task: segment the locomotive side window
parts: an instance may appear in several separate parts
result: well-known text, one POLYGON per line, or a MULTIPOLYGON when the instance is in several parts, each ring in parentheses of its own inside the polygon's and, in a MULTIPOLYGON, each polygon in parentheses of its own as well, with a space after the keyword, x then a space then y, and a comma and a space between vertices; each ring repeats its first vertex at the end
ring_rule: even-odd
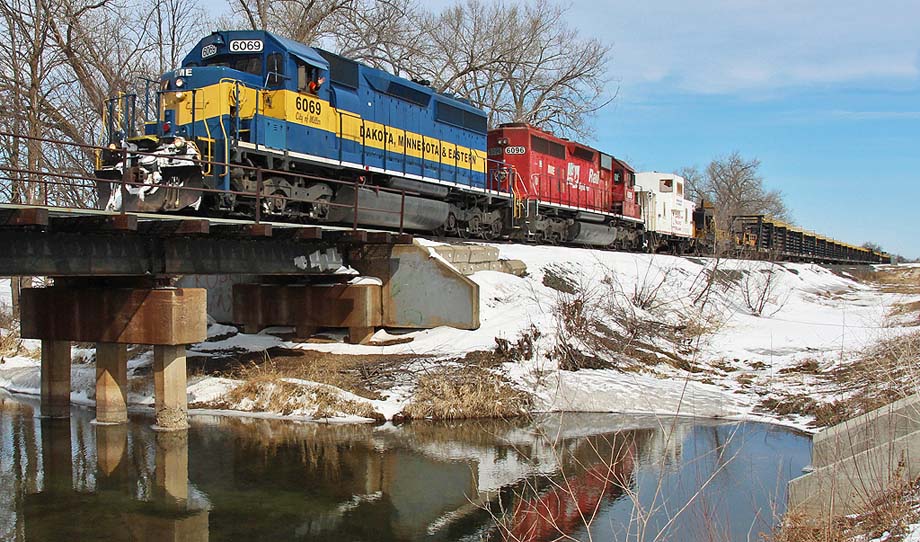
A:
POLYGON ((673 179, 661 179, 659 186, 659 191, 663 193, 668 193, 673 191, 673 179))
POLYGON ((601 168, 604 169, 609 170, 613 169, 613 159, 611 156, 601 153, 601 168))
POLYGON ((677 186, 677 195, 682 197, 683 195, 683 185, 682 183, 678 183, 677 186))
POLYGON ((564 160, 566 158, 565 147, 560 144, 535 135, 531 135, 531 146, 534 152, 540 153, 564 160))
POLYGON ((621 170, 618 170, 614 172, 614 183, 619 184, 623 182, 621 170))
POLYGON ((359 88, 358 75, 358 64, 354 61, 342 57, 333 53, 317 48, 316 50, 329 64, 329 77, 332 83, 341 85, 355 89, 359 88))
POLYGON ((273 53, 267 56, 267 76, 266 80, 269 85, 278 85, 282 83, 284 73, 283 58, 281 53, 273 53))
POLYGON ((315 88, 319 88, 319 70, 314 67, 298 61, 296 64, 297 66, 297 88, 299 92, 307 93, 308 92, 316 94, 315 90, 311 90, 311 82, 313 82, 315 88))

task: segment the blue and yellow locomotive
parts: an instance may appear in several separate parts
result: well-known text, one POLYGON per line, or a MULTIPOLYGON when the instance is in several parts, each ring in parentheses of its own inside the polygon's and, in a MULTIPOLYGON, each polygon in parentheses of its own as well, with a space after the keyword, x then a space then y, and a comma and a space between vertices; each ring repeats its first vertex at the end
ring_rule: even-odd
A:
POLYGON ((458 222, 500 232, 502 217, 495 200, 508 197, 489 188, 486 161, 487 120, 485 113, 464 100, 434 91, 424 82, 413 82, 319 49, 309 47, 264 31, 219 31, 201 40, 184 59, 180 68, 162 75, 154 100, 147 99, 156 119, 145 122, 142 136, 130 133, 126 103, 110 104, 109 125, 110 148, 97 169, 98 177, 121 180, 128 169, 137 185, 107 195, 109 207, 149 211, 172 210, 201 206, 226 212, 251 212, 256 200, 239 193, 256 193, 258 186, 253 167, 268 171, 261 180, 262 212, 270 215, 334 222, 351 222, 356 188, 361 205, 359 223, 376 226, 398 226, 402 207, 406 228, 456 230, 458 222), (214 196, 192 191, 163 189, 163 185, 204 187, 227 191, 214 196), (410 193, 404 201, 399 193, 373 189, 379 185, 410 193))

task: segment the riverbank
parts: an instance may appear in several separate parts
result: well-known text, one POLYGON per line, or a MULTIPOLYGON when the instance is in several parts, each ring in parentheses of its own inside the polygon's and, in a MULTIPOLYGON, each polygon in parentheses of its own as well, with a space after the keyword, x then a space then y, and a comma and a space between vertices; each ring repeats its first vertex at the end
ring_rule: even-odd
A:
MULTIPOLYGON (((471 276, 480 286, 481 328, 473 332, 446 328, 411 332, 379 331, 370 346, 344 344, 336 332, 306 343, 293 342, 293 329, 277 328, 246 335, 234 327, 211 323, 206 342, 189 347, 189 401, 192 408, 266 414, 301 419, 356 421, 426 418, 503 417, 539 411, 620 412, 764 420, 808 429, 834 421, 833 412, 859 413, 860 404, 840 407, 861 393, 828 376, 843 374, 881 344, 895 344, 916 330, 920 298, 912 268, 879 268, 871 274, 806 265, 618 253, 575 248, 496 245, 502 258, 524 260, 529 270, 524 278, 488 270, 471 276)), ((24 341, 0 355, 0 386, 15 392, 38 394, 39 370, 35 342, 24 341)), ((129 403, 152 405, 152 353, 138 347, 129 360, 129 403)), ((75 402, 92 403, 94 391, 93 350, 74 346, 73 397, 75 402)), ((9 301, 9 282, 0 282, 0 304, 9 301)))

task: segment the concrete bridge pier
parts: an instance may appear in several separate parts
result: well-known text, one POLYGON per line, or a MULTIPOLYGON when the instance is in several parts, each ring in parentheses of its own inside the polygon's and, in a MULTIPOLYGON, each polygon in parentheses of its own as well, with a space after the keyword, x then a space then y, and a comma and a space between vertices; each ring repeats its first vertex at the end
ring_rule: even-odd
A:
POLYGON ((96 422, 102 424, 118 424, 127 422, 127 345, 115 343, 96 343, 96 422))
POLYGON ((41 396, 42 416, 69 417, 71 382, 70 344, 74 341, 96 343, 97 364, 96 371, 97 422, 107 424, 127 422, 127 344, 153 345, 154 351, 156 430, 187 430, 186 368, 185 345, 203 341, 206 337, 206 290, 197 288, 129 287, 105 287, 93 280, 88 283, 72 282, 57 287, 23 289, 21 307, 21 329, 23 338, 42 339, 41 396))
POLYGON ((71 345, 70 341, 50 340, 42 339, 41 344, 41 416, 45 418, 68 418, 70 413, 71 367, 71 345))

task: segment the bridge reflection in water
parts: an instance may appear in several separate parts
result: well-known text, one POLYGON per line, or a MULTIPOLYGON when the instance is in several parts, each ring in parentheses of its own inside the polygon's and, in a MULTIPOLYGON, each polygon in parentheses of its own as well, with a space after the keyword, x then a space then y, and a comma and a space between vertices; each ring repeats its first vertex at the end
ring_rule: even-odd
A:
MULTIPOLYGON (((519 540, 554 540, 567 533, 585 539, 586 519, 597 516, 607 524, 629 518, 631 501, 623 495, 642 486, 641 469, 650 464, 681 466, 685 447, 700 422, 662 425, 656 421, 607 415, 559 417, 513 422, 414 423, 403 426, 326 425, 194 415, 188 433, 156 433, 149 428, 152 418, 118 426, 92 425, 92 411, 74 408, 70 420, 36 419, 32 403, 0 393, 0 540, 58 540, 424 540, 500 539, 503 533, 519 540)), ((801 456, 805 465, 808 449, 804 445, 801 456)), ((761 487, 775 487, 772 479, 761 487)))

